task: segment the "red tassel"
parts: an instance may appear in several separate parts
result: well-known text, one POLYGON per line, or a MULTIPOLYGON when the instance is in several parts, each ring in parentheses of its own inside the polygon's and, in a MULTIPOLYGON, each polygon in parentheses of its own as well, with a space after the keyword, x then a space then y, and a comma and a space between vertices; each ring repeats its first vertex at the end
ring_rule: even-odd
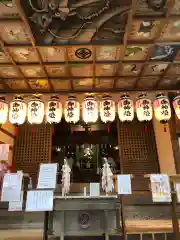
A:
POLYGON ((108 127, 107 130, 108 133, 110 133, 110 127, 108 127))
POLYGON ((128 136, 128 128, 126 128, 125 131, 125 135, 128 136))
POLYGON ((14 134, 16 136, 18 136, 18 127, 15 127, 14 134))
POLYGON ((73 131, 74 132, 72 127, 70 130, 71 135, 73 135, 73 131))
POLYGON ((54 128, 52 128, 52 135, 54 135, 54 128))
POLYGON ((146 126, 145 125, 144 130, 145 134, 149 133, 148 132, 148 127, 146 126))
POLYGON ((90 127, 90 134, 92 134, 92 129, 90 127))

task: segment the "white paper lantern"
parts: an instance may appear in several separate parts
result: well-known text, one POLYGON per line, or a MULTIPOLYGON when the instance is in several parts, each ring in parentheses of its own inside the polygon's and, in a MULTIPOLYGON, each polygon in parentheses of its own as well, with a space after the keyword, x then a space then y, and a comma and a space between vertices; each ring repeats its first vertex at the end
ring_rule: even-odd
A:
POLYGON ((68 99, 65 104, 64 109, 64 115, 66 122, 75 124, 76 123, 79 121, 80 117, 80 104, 77 100, 76 98, 71 96, 72 97, 68 97, 68 99))
POLYGON ((180 121, 180 95, 178 95, 178 96, 174 98, 173 102, 173 106, 177 117, 180 121))
POLYGON ((89 96, 85 98, 83 103, 82 105, 82 109, 83 121, 87 124, 91 123, 95 123, 98 119, 98 104, 94 97, 90 96, 89 96))
POLYGON ((35 98, 31 100, 28 104, 28 122, 32 124, 41 124, 43 122, 44 116, 44 104, 39 97, 35 97, 35 98))
POLYGON ((6 102, 4 97, 0 97, 0 124, 2 124, 6 123, 8 116, 8 106, 7 102, 6 102))
POLYGON ((62 117, 62 106, 61 102, 60 102, 58 97, 53 96, 48 102, 47 105, 46 118, 47 122, 51 124, 52 123, 59 123, 61 121, 62 117))
POLYGON ((27 106, 22 97, 17 97, 10 103, 9 114, 9 119, 10 123, 14 124, 15 125, 20 125, 24 123, 26 119, 27 107, 27 106))
POLYGON ((160 94, 156 96, 156 100, 153 103, 155 117, 158 121, 163 122, 168 122, 166 121, 170 120, 171 116, 171 109, 169 99, 164 94, 160 94))
POLYGON ((115 103, 110 96, 104 96, 101 102, 100 103, 100 115, 102 122, 106 123, 109 122, 113 122, 115 119, 115 103))
POLYGON ((125 95, 121 97, 118 102, 118 115, 121 122, 131 122, 134 118, 134 104, 132 100, 130 99, 128 95, 125 95))
POLYGON ((140 122, 147 121, 151 121, 152 119, 152 104, 151 100, 146 97, 146 95, 140 95, 136 101, 136 111, 137 117, 140 122))

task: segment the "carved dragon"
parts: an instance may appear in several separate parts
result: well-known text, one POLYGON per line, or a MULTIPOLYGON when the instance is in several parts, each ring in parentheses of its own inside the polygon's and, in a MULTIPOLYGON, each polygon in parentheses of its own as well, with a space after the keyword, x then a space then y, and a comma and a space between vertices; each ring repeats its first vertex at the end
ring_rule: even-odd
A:
MULTIPOLYGON (((68 40, 76 38, 81 32, 85 25, 89 24, 89 28, 94 29, 94 33, 92 33, 92 38, 98 32, 100 27, 105 24, 105 22, 110 20, 113 17, 120 14, 120 17, 127 13, 129 11, 129 7, 118 7, 112 12, 110 8, 110 4, 112 0, 104 0, 103 5, 101 0, 83 0, 80 2, 74 4, 68 5, 69 0, 37 0, 37 6, 33 5, 32 0, 29 0, 29 4, 35 13, 29 19, 39 25, 41 33, 49 32, 53 37, 59 39, 64 40, 68 40), (52 25, 50 28, 51 22, 52 24, 53 19, 58 19, 64 22, 67 18, 72 16, 77 16, 82 22, 81 26, 74 32, 72 36, 64 37, 57 35, 54 31, 52 25), (89 14, 85 15, 80 14, 82 8, 91 4, 102 4, 101 8, 89 14), (93 24, 93 20, 97 17, 97 21, 95 25, 93 24), (98 19, 104 12, 105 14, 102 19, 98 19), (110 16, 107 16, 106 12, 110 12, 107 14, 110 16)), ((106 31, 108 31, 115 35, 123 33, 123 29, 114 29, 109 27, 103 29, 106 31)))

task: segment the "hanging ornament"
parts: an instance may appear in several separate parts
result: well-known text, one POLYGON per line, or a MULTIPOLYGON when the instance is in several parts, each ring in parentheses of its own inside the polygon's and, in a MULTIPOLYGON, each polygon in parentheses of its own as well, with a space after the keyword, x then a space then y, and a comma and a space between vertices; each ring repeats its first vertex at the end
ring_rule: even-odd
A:
POLYGON ((180 121, 180 95, 179 95, 175 97, 173 101, 173 106, 177 117, 180 121))
POLYGON ((28 122, 32 124, 41 124, 43 122, 44 116, 44 104, 39 97, 34 97, 28 104, 28 122))
POLYGON ((139 96, 136 101, 136 111, 137 117, 140 122, 151 121, 152 119, 152 103, 150 99, 149 100, 145 94, 143 94, 139 96))
POLYGON ((9 114, 9 119, 10 123, 12 123, 14 125, 22 125, 25 121, 26 120, 27 106, 22 97, 15 97, 13 101, 10 103, 9 114))
POLYGON ((0 125, 6 123, 8 116, 8 104, 6 102, 4 97, 0 97, 0 125))
POLYGON ((66 122, 75 124, 76 123, 79 121, 80 117, 80 105, 78 101, 77 101, 75 97, 68 97, 68 99, 65 104, 64 111, 64 115, 66 122))
POLYGON ((64 159, 64 165, 62 167, 62 195, 65 195, 69 193, 70 189, 70 177, 71 169, 67 161, 67 159, 64 159))
POLYGON ((95 123, 98 119, 98 104, 94 97, 93 96, 89 96, 85 98, 82 106, 82 110, 83 120, 86 124, 95 123))
POLYGON ((102 121, 102 122, 106 123, 113 122, 115 119, 115 103, 110 96, 104 96, 101 102, 100 103, 100 117, 102 121))
POLYGON ((129 97, 128 95, 123 95, 125 96, 122 96, 118 102, 118 115, 121 122, 131 122, 134 118, 134 106, 133 102, 129 97))
POLYGON ((113 174, 108 163, 107 158, 104 158, 104 162, 102 170, 102 188, 106 193, 111 192, 113 191, 114 187, 113 178, 113 174))
POLYGON ((59 123, 61 121, 62 115, 62 106, 61 102, 60 102, 58 97, 54 96, 48 101, 47 105, 46 118, 47 122, 51 124, 54 123, 59 123))
POLYGON ((165 123, 170 120, 171 116, 171 110, 170 103, 168 97, 163 94, 159 94, 156 96, 156 100, 153 102, 155 118, 162 123, 165 123))

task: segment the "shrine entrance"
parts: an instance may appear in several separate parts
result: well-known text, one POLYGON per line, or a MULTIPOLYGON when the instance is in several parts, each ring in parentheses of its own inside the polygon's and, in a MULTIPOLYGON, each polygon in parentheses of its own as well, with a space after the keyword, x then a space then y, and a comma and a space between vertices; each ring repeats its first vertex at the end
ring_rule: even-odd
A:
POLYGON ((90 126, 83 124, 77 124, 72 126, 64 121, 56 125, 55 124, 54 133, 52 137, 52 162, 57 162, 62 167, 65 156, 72 170, 72 182, 99 182, 101 170, 103 163, 102 157, 107 157, 108 161, 111 166, 112 171, 120 171, 119 153, 117 137, 117 131, 116 122, 108 125, 103 124, 100 122, 90 126))

